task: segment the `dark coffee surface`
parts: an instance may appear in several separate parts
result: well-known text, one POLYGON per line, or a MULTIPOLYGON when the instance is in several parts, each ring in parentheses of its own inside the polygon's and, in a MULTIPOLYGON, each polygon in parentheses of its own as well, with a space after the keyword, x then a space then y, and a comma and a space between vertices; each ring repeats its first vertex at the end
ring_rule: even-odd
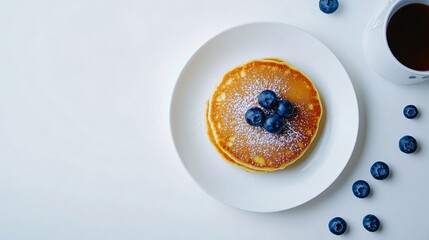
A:
POLYGON ((412 69, 422 71, 429 70, 429 6, 424 4, 414 3, 405 6, 398 10, 391 18, 388 24, 387 31, 387 39, 389 47, 396 59, 406 66, 412 69))

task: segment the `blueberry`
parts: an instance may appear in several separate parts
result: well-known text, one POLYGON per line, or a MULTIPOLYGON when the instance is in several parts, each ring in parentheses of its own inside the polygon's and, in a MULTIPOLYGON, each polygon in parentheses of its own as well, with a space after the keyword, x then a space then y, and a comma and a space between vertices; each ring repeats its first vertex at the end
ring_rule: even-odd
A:
POLYGON ((418 109, 413 105, 408 105, 403 109, 403 113, 406 118, 411 119, 415 118, 416 117, 418 113, 418 109))
POLYGON ((389 168, 387 164, 383 162, 379 161, 377 161, 371 166, 370 171, 371 174, 375 179, 380 180, 386 179, 389 175, 389 168))
POLYGON ((339 5, 338 0, 320 0, 319 3, 319 7, 321 11, 327 14, 330 14, 336 11, 339 5))
POLYGON ((357 180, 352 186, 352 190, 354 195, 359 198, 363 198, 367 197, 370 193, 370 189, 369 185, 366 181, 362 180, 357 180))
POLYGON ((245 112, 245 118, 246 122, 252 126, 261 126, 263 123, 265 119, 265 115, 263 111, 259 108, 256 107, 252 108, 251 108, 245 112))
POLYGON ((295 108, 293 104, 290 101, 286 100, 283 100, 279 101, 276 107, 276 113, 282 117, 287 118, 291 117, 294 113, 295 108))
POLYGON ((345 220, 343 218, 339 217, 334 217, 336 218, 331 219, 328 225, 329 231, 334 234, 336 235, 340 235, 344 233, 345 232, 347 228, 347 224, 345 220))
POLYGON ((370 213, 363 218, 363 222, 362 222, 365 229, 371 232, 374 232, 378 230, 380 226, 380 222, 378 218, 370 213))
POLYGON ((284 124, 283 120, 279 115, 275 114, 271 114, 266 118, 264 122, 263 127, 267 132, 274 134, 276 134, 282 131, 284 126, 284 124))
POLYGON ((276 106, 278 101, 277 98, 276 94, 273 91, 269 90, 265 90, 261 92, 258 97, 258 102, 263 108, 268 109, 272 109, 276 106))
POLYGON ((416 139, 411 136, 407 135, 405 136, 403 136, 399 141, 399 149, 403 152, 409 154, 415 152, 417 148, 417 143, 416 139))

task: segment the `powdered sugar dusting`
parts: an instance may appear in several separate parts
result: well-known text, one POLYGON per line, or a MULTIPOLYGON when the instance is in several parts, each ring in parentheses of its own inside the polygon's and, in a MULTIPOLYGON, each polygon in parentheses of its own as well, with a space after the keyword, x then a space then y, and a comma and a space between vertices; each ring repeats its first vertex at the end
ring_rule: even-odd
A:
MULTIPOLYGON (((266 71, 264 76, 257 72, 253 71, 248 71, 245 76, 241 76, 243 81, 252 81, 252 84, 242 84, 234 86, 238 88, 235 93, 228 96, 233 104, 226 106, 226 111, 237 121, 225 122, 227 128, 234 129, 235 137, 234 148, 240 149, 246 147, 250 151, 249 156, 263 156, 269 159, 267 164, 275 166, 280 164, 285 160, 286 156, 292 153, 298 153, 308 146, 310 136, 303 133, 307 130, 301 128, 303 127, 310 116, 307 110, 307 106, 301 103, 294 103, 296 114, 289 119, 285 120, 285 128, 283 132, 279 134, 272 134, 267 132, 261 127, 253 127, 247 124, 244 117, 247 110, 253 107, 260 107, 257 101, 258 95, 264 90, 273 90, 281 99, 290 90, 287 81, 273 71, 273 74, 267 76, 266 71)), ((297 78, 293 74, 288 78, 297 78)), ((262 109, 268 115, 269 111, 262 109)), ((243 156, 236 156, 241 158, 243 156)))

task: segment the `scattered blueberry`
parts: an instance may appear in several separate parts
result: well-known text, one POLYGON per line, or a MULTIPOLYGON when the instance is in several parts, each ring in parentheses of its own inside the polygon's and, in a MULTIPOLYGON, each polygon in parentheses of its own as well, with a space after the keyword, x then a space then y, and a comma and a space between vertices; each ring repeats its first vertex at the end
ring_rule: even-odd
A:
POLYGON ((319 7, 321 11, 327 14, 330 14, 336 11, 339 5, 338 0, 320 0, 319 3, 319 7))
POLYGON ((266 118, 264 122, 263 127, 267 132, 275 134, 279 133, 283 130, 284 124, 283 120, 279 115, 275 114, 271 114, 266 118))
POLYGON ((399 142, 399 149, 403 152, 409 154, 415 152, 417 148, 417 143, 416 139, 411 136, 407 135, 401 138, 399 142))
POLYGON ((277 102, 277 97, 275 93, 273 91, 269 90, 265 90, 261 92, 258 97, 258 102, 260 105, 266 109, 272 109, 276 106, 277 102))
POLYGON ((255 107, 254 108, 250 108, 245 114, 245 116, 246 122, 252 126, 261 126, 263 123, 265 119, 265 115, 263 111, 259 108, 255 107))
POLYGON ((343 218, 339 217, 336 217, 329 221, 328 227, 330 232, 336 235, 340 235, 344 233, 345 232, 347 228, 347 224, 345 220, 343 218))
POLYGON ((371 174, 375 179, 380 180, 386 179, 389 175, 389 168, 387 164, 381 161, 377 161, 371 166, 370 171, 371 174))
POLYGON ((408 105, 403 109, 403 113, 406 118, 411 119, 415 118, 416 117, 418 113, 418 109, 413 105, 408 105))
POLYGON ((367 197, 370 193, 370 189, 369 185, 366 181, 362 180, 357 180, 352 186, 352 190, 354 195, 359 198, 363 198, 367 197))
POLYGON ((287 118, 291 117, 294 113, 295 108, 293 104, 290 101, 286 100, 283 100, 279 101, 276 107, 276 113, 282 117, 287 118))
POLYGON ((363 222, 362 222, 365 229, 371 232, 374 232, 378 230, 380 226, 380 222, 378 218, 370 213, 363 218, 363 222))

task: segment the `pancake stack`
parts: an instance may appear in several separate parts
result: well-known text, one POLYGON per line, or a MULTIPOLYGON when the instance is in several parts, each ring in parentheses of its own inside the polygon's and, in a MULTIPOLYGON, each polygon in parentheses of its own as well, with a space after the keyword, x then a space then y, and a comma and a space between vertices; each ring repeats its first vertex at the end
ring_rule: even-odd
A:
POLYGON ((247 171, 258 172, 269 172, 283 169, 299 159, 305 152, 313 141, 319 129, 319 125, 323 110, 319 94, 315 86, 307 76, 281 59, 275 58, 267 58, 259 60, 254 60, 234 68, 225 74, 213 93, 207 104, 206 119, 208 136, 215 148, 226 161, 247 171), (295 107, 295 114, 284 121, 285 129, 277 134, 270 134, 262 128, 248 125, 244 117, 247 110, 258 105, 258 95, 265 90, 273 90, 279 98, 291 101, 295 107))

